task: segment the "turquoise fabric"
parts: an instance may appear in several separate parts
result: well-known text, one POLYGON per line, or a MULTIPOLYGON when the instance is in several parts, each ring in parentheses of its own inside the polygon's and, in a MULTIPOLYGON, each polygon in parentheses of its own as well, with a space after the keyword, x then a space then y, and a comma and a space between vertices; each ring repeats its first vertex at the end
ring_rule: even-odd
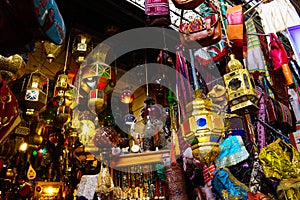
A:
POLYGON ((245 147, 241 136, 237 135, 233 136, 230 136, 223 141, 220 145, 220 154, 215 163, 218 168, 222 168, 231 166, 236 164, 247 159, 249 155, 245 147))
POLYGON ((237 180, 230 172, 228 169, 219 169, 214 172, 214 176, 212 180, 212 185, 214 190, 219 197, 226 200, 233 199, 233 197, 238 197, 239 200, 247 200, 248 198, 248 194, 249 188, 245 185, 237 180), (229 196, 223 195, 225 190, 228 195, 229 196))

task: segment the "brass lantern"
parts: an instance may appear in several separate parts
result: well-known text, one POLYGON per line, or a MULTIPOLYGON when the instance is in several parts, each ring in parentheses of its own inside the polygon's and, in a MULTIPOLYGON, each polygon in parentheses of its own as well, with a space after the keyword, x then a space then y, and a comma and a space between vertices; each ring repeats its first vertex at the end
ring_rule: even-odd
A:
POLYGON ((207 97, 202 99, 202 90, 195 90, 196 98, 191 102, 187 104, 187 117, 183 121, 181 127, 184 138, 191 146, 194 158, 204 163, 209 164, 215 160, 219 155, 220 151, 219 148, 219 144, 224 134, 224 124, 222 116, 222 113, 217 112, 218 105, 213 104, 211 99, 207 97))
POLYGON ((48 41, 44 41, 44 47, 46 52, 46 56, 49 63, 53 63, 52 62, 62 51, 62 46, 64 45, 58 45, 48 41))
POLYGON ((48 87, 49 81, 47 77, 39 71, 38 70, 36 71, 31 73, 27 86, 25 96, 25 104, 27 111, 26 109, 26 114, 31 115, 35 113, 39 113, 40 112, 46 108, 48 92, 48 87))
POLYGON ((244 69, 241 63, 237 60, 235 58, 234 54, 231 54, 230 57, 231 59, 228 64, 228 68, 230 72, 227 73, 223 76, 227 93, 227 97, 230 108, 233 113, 240 114, 246 112, 251 112, 257 110, 258 97, 255 88, 254 82, 249 73, 247 69, 244 69))
POLYGON ((59 106, 63 105, 64 103, 65 97, 64 99, 65 93, 65 92, 68 88, 68 75, 67 75, 63 73, 58 75, 55 85, 53 98, 59 106))

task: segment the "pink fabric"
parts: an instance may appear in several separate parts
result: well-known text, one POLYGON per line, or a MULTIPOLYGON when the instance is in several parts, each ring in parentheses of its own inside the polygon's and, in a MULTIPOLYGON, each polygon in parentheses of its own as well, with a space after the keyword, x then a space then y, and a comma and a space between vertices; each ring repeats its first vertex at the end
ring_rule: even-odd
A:
POLYGON ((227 20, 228 25, 234 25, 243 24, 244 20, 244 18, 242 10, 240 11, 229 13, 226 14, 227 20))
POLYGON ((146 0, 145 3, 145 13, 148 15, 168 15, 169 13, 169 4, 168 0, 146 0))

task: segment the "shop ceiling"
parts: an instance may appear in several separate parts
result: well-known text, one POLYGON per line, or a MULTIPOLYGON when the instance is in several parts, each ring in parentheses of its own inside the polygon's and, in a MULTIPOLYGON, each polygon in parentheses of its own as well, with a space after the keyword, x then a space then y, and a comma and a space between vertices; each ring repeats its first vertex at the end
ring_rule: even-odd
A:
MULTIPOLYGON (((143 2, 143 0, 83 0, 56 0, 56 1, 65 23, 67 32, 67 36, 64 45, 64 52, 63 50, 52 63, 47 62, 46 55, 42 45, 39 42, 35 43, 35 48, 31 51, 27 52, 28 54, 27 73, 35 71, 37 67, 41 68, 46 75, 53 79, 58 71, 60 71, 64 68, 66 55, 66 43, 69 36, 72 42, 78 33, 88 33, 92 38, 94 45, 96 45, 110 36, 123 31, 145 26, 145 21, 146 17, 143 9, 135 5, 131 2, 143 2)), ((245 4, 245 1, 237 0, 227 0, 228 3, 232 5, 239 4, 245 4)), ((0 47, 0 54, 10 52, 9 44, 4 44, 0 42, 0 46, 5 47, 5 52, 2 52, 0 47)), ((128 63, 124 60, 118 63, 123 70, 128 70, 128 63)), ((70 56, 69 62, 66 64, 79 67, 77 63, 74 61, 74 57, 70 56)), ((252 5, 256 3, 256 1, 251 1, 252 5)), ((245 7, 249 9, 250 4, 245 7)), ((0 37, 1 41, 6 41, 1 38, 0 37)), ((68 52, 71 52, 71 46, 68 52)))

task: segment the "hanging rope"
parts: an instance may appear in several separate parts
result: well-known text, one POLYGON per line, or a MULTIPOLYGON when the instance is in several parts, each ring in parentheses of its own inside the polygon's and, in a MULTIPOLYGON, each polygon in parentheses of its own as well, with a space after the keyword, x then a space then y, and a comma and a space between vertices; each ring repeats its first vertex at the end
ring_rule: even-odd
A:
POLYGON ((71 32, 68 37, 67 45, 66 54, 64 66, 63 72, 65 73, 66 72, 66 68, 68 59, 68 54, 70 42, 70 40, 71 32))

